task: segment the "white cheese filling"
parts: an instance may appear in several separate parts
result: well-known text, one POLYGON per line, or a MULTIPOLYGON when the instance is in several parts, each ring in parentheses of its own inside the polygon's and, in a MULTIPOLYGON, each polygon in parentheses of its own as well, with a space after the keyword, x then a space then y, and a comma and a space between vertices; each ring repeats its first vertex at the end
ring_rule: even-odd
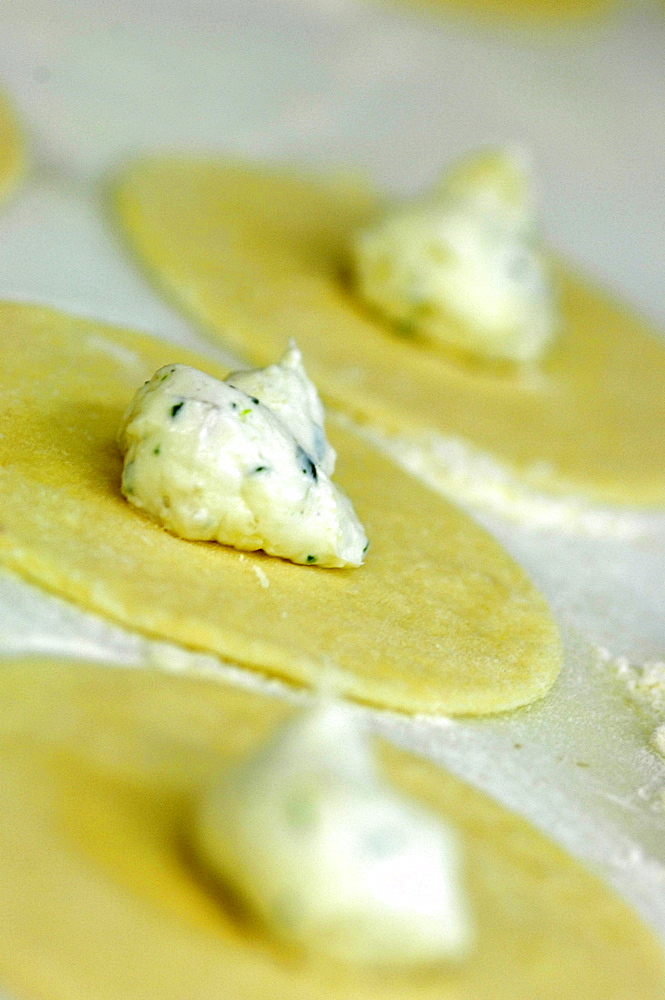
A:
POLYGON ((361 297, 405 334, 415 334, 433 343, 489 359, 523 362, 538 360, 552 340, 560 323, 548 259, 539 241, 531 180, 524 157, 512 150, 481 153, 458 164, 431 195, 397 207, 357 236, 353 252, 356 286, 361 297))
POLYGON ((473 931, 461 878, 461 858, 457 835, 438 817, 389 788, 377 769, 365 734, 348 708, 332 703, 293 715, 251 756, 234 767, 203 797, 194 836, 204 862, 274 935, 301 948, 354 964, 399 966, 462 959, 472 947, 473 931))
POLYGON ((224 382, 186 365, 172 364, 161 369, 138 391, 119 428, 118 443, 124 458, 122 491, 126 498, 173 533, 187 539, 212 540, 243 550, 259 550, 296 562, 331 567, 360 566, 368 541, 349 500, 330 480, 337 456, 325 438, 323 409, 318 394, 305 373, 298 348, 292 343, 280 363, 261 370, 232 373, 224 382))

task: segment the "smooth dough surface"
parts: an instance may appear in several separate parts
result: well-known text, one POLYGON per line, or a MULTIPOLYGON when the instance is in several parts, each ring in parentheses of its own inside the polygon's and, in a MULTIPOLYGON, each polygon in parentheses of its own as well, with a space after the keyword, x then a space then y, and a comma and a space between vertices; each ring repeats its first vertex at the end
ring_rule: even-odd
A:
POLYGON ((575 494, 603 502, 647 505, 665 502, 665 345, 630 313, 562 268, 558 272, 565 330, 539 369, 517 374, 447 359, 444 355, 395 335, 361 306, 346 283, 345 266, 350 241, 376 208, 376 197, 348 184, 319 181, 269 169, 189 160, 157 159, 140 162, 125 175, 116 192, 117 207, 131 242, 176 300, 251 362, 264 364, 281 353, 290 335, 297 339, 319 392, 354 416, 388 434, 435 433, 464 441, 492 457, 532 487, 556 494, 575 494))
POLYGON ((24 157, 23 140, 13 112, 6 99, 0 93, 0 199, 5 197, 18 178, 23 166, 24 157))
POLYGON ((561 654, 557 631, 543 598, 495 541, 463 514, 407 476, 354 435, 328 425, 338 456, 336 480, 352 501, 371 542, 363 568, 330 570, 295 565, 260 553, 241 553, 216 543, 187 541, 174 537, 127 503, 119 492, 121 461, 114 439, 123 412, 140 383, 165 363, 183 362, 223 377, 216 365, 171 345, 39 307, 0 303, 0 563, 59 594, 136 630, 167 639, 297 682, 322 684, 353 698, 406 711, 482 714, 512 708, 542 696, 557 677, 561 654))
POLYGON ((403 1000, 628 1000, 661 1000, 665 986, 663 957, 651 935, 634 914, 597 880, 529 824, 434 766, 387 745, 382 756, 392 781, 453 823, 463 837, 467 858, 467 883, 478 926, 478 949, 460 969, 433 968, 390 978, 305 962, 230 915, 218 891, 200 875, 187 848, 186 828, 196 796, 230 760, 248 752, 289 709, 283 704, 206 681, 78 664, 7 661, 0 666, 0 859, 0 905, 6 930, 0 937, 0 984, 17 1000, 213 1000, 223 997, 268 1000, 403 1000))

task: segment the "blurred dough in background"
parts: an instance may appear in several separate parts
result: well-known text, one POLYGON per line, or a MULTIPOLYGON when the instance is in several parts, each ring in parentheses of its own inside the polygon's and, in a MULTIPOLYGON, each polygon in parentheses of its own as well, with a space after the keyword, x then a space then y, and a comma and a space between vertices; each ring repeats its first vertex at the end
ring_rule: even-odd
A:
POLYGON ((6 98, 0 92, 0 199, 4 198, 12 189, 19 177, 24 164, 24 149, 23 138, 12 108, 6 98))
POLYGON ((617 6, 616 0, 403 0, 406 4, 432 11, 448 9, 470 14, 489 22, 501 20, 507 23, 534 23, 545 29, 551 24, 558 25, 567 22, 585 21, 610 11, 617 6))
POLYGON ((165 290, 222 343, 253 363, 266 364, 283 351, 291 336, 298 340, 320 394, 373 431, 405 465, 426 467, 427 481, 453 494, 469 499, 446 467, 446 446, 460 441, 491 459, 485 469, 488 496, 503 478, 514 491, 516 482, 537 493, 577 496, 599 503, 662 506, 665 502, 665 347, 638 318, 561 265, 555 270, 561 303, 561 333, 541 364, 503 371, 460 361, 401 336, 391 321, 372 315, 348 281, 352 240, 382 206, 379 196, 364 187, 264 166, 211 160, 156 158, 139 161, 122 176, 115 195, 120 217, 133 247, 165 290))

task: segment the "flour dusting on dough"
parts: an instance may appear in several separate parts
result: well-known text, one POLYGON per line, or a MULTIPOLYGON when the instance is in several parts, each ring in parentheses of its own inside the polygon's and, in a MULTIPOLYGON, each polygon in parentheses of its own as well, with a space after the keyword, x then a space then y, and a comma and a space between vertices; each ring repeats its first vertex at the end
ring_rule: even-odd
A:
POLYGON ((126 371, 141 378, 149 378, 152 372, 148 370, 145 360, 139 354, 119 343, 115 343, 100 334, 89 334, 85 340, 88 347, 101 352, 113 359, 126 371))
POLYGON ((270 587, 269 580, 264 570, 259 566, 252 562, 252 569, 256 576, 258 580, 261 587, 266 588, 270 587))

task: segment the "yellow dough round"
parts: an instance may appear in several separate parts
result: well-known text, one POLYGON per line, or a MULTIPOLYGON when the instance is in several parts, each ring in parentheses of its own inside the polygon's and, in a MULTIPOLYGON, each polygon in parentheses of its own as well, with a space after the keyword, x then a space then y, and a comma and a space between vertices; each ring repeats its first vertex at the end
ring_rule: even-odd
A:
POLYGON ((4 198, 15 183, 23 167, 24 157, 23 141, 13 111, 4 97, 0 93, 0 198, 4 198))
POLYGON ((485 20, 515 22, 535 23, 544 27, 551 23, 577 22, 583 21, 606 12, 617 6, 614 0, 404 0, 409 6, 420 7, 430 10, 442 10, 450 9, 470 14, 485 20))
POLYGON ((555 680, 561 657, 557 631, 543 598, 498 544, 463 514, 407 476, 354 435, 338 428, 330 436, 339 456, 335 479, 351 499, 371 541, 366 564, 358 569, 327 570, 173 536, 127 503, 120 493, 121 459, 114 439, 123 411, 143 380, 164 364, 181 361, 223 378, 216 365, 171 345, 39 307, 0 303, 0 395, 0 563, 57 593, 134 629, 299 682, 324 685, 357 699, 406 711, 482 714, 516 707, 542 696, 555 680))
POLYGON ((628 1000, 661 1000, 665 989, 664 958, 647 928, 599 881, 529 824, 431 764, 386 745, 382 756, 392 782, 454 823, 465 843, 468 888, 478 927, 478 949, 460 969, 433 968, 392 977, 306 962, 231 915, 214 887, 202 878, 187 847, 187 825, 195 798, 212 778, 233 759, 248 752, 288 710, 286 705, 210 682, 88 665, 6 661, 0 670, 0 851, 0 901, 6 933, 0 936, 0 985, 17 1000, 214 1000, 224 997, 257 1000, 403 1000, 628 1000))
POLYGON ((345 271, 349 242, 376 209, 376 198, 347 184, 318 181, 273 170, 188 160, 155 159, 138 163, 120 182, 116 198, 120 216, 134 247, 175 299, 252 362, 264 364, 280 354, 291 335, 298 340, 320 393, 361 421, 436 458, 437 438, 460 440, 489 456, 525 484, 550 493, 580 495, 596 501, 641 505, 665 502, 665 347, 635 316, 559 267, 564 331, 538 371, 500 370, 457 361, 395 334, 363 308, 346 283, 345 271))

